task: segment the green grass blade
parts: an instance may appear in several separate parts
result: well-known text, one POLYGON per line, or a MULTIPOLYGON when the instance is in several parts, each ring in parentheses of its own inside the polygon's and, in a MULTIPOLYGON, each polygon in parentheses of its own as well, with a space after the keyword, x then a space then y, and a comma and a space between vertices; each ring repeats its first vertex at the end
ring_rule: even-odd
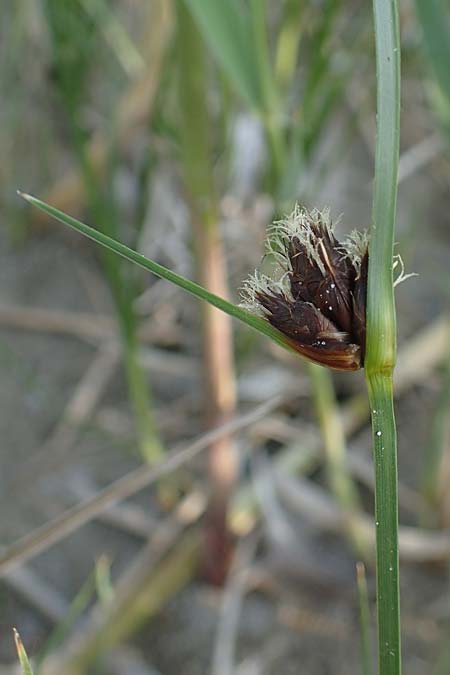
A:
POLYGON ((450 25, 448 13, 448 2, 443 3, 443 0, 415 0, 416 12, 422 29, 424 45, 434 72, 435 77, 439 84, 442 91, 450 104, 450 25))
POLYGON ((401 675, 399 579, 398 532, 397 442, 393 401, 393 372, 396 356, 396 322, 393 287, 392 268, 396 205, 400 118, 400 42, 398 22, 398 9, 396 0, 373 0, 377 73, 377 130, 375 164, 375 175, 369 260, 367 303, 367 330, 365 371, 371 408, 375 473, 376 567, 377 587, 378 641, 379 672, 383 675, 401 675))
POLYGON ((193 225, 197 219, 203 228, 218 220, 216 210, 215 179, 213 157, 214 153, 212 117, 208 107, 202 104, 207 98, 209 82, 208 75, 210 56, 196 24, 188 9, 181 2, 177 4, 177 25, 176 48, 178 60, 178 106, 183 112, 179 120, 180 157, 183 170, 183 178, 189 198, 189 203, 193 225))
POLYGON ((238 0, 183 0, 190 11, 211 51, 227 75, 237 92, 253 108, 259 110, 263 107, 263 93, 261 88, 258 64, 255 54, 250 17, 244 4, 238 0))
POLYGON ((254 52, 259 71, 259 81, 262 95, 264 102, 264 108, 266 112, 273 112, 277 110, 278 106, 279 96, 275 80, 274 71, 271 63, 266 16, 266 2, 263 0, 250 0, 249 4, 250 8, 251 21, 253 28, 254 52))
POLYGON ((116 14, 115 9, 105 0, 79 0, 86 14, 96 23, 106 42, 109 46, 114 56, 125 72, 130 78, 135 77, 142 73, 145 68, 145 60, 134 43, 127 30, 116 14))
POLYGON ((361 531, 357 522, 360 505, 359 495, 356 486, 348 469, 347 459, 346 440, 343 425, 338 407, 331 374, 327 369, 315 364, 308 364, 308 371, 312 386, 312 392, 318 421, 322 433, 326 462, 327 479, 336 500, 345 515, 345 530, 356 555, 368 558, 370 554, 367 543, 361 535, 361 531))
POLYGON ((68 610, 65 616, 53 629, 43 646, 36 660, 36 667, 37 675, 40 675, 42 665, 47 657, 61 646, 68 637, 73 629, 76 623, 94 598, 96 587, 96 574, 98 561, 94 572, 89 574, 88 578, 83 584, 69 605, 68 610))
POLYGON ((20 662, 22 673, 24 675, 33 675, 33 671, 30 664, 29 660, 18 631, 14 628, 13 630, 16 649, 18 657, 20 662))
POLYGON ((270 179, 274 186, 279 183, 285 164, 285 144, 280 123, 282 103, 282 99, 278 91, 270 55, 266 21, 266 2, 262 0, 252 0, 248 3, 243 3, 236 0, 207 0, 184 0, 209 48, 236 91, 244 100, 261 118, 264 126, 271 155, 272 169, 270 179))
POLYGON ((276 80, 282 91, 287 91, 294 76, 296 68, 298 52, 301 40, 305 27, 302 21, 302 15, 305 8, 305 4, 304 0, 284 0, 282 12, 282 17, 276 47, 276 52, 274 70, 276 80))
POLYGON ((252 43, 255 59, 258 65, 259 85, 261 93, 261 105, 259 111, 266 134, 271 157, 271 174, 270 179, 274 188, 278 185, 284 171, 286 150, 283 132, 283 126, 280 122, 280 107, 281 99, 275 79, 273 67, 270 59, 269 42, 266 17, 266 2, 262 0, 250 0, 249 6, 253 31, 252 38, 248 43, 252 43))
POLYGON ((176 285, 196 297, 209 303, 217 308, 270 338, 278 344, 287 349, 296 353, 289 345, 283 335, 267 321, 232 303, 210 292, 198 284, 183 277, 154 261, 149 259, 105 234, 28 194, 20 192, 18 194, 31 204, 39 208, 54 218, 131 262, 176 285))
POLYGON ((385 370, 394 366, 396 346, 396 325, 393 286, 393 272, 392 268, 397 190, 397 177, 399 146, 400 114, 400 71, 398 26, 394 9, 397 3, 390 0, 374 0, 375 29, 377 52, 377 132, 371 238, 370 242, 367 302, 367 343, 366 372, 385 370))

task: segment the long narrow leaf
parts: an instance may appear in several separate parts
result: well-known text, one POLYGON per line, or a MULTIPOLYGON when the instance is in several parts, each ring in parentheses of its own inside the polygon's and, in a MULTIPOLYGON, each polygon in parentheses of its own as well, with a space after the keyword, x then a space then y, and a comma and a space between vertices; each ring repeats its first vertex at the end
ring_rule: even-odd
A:
POLYGON ((18 194, 31 204, 39 208, 59 221, 121 256, 129 261, 178 286, 198 298, 207 302, 270 338, 283 347, 296 353, 289 345, 282 334, 265 320, 234 304, 210 292, 198 284, 183 277, 154 261, 149 259, 92 227, 68 215, 28 194, 20 192, 18 194))
POLYGON ((17 630, 13 628, 15 644, 18 657, 20 662, 22 673, 24 675, 34 675, 26 652, 19 634, 17 630))
POLYGON ((238 0, 183 0, 190 11, 211 51, 231 81, 238 94, 244 98, 251 107, 260 110, 263 106, 262 93, 260 85, 259 70, 254 48, 254 42, 251 38, 252 27, 247 10, 244 4, 238 0))

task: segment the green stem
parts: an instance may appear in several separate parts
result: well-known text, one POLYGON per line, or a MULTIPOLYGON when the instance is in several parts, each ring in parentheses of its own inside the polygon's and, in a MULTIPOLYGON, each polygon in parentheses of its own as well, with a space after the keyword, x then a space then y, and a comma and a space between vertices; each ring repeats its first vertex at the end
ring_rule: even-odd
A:
POLYGON ((374 374, 368 379, 369 398, 371 407, 375 471, 375 511, 376 545, 377 599, 378 627, 379 671, 381 675, 398 675, 401 671, 400 631, 399 578, 398 538, 397 457, 397 444, 393 402, 392 379, 390 375, 374 374))
POLYGON ((365 370, 371 408, 375 472, 375 498, 378 637, 379 671, 381 675, 399 675, 401 670, 399 582, 397 464, 397 444, 393 402, 393 390, 392 377, 396 354, 396 323, 392 275, 392 267, 397 186, 400 116, 400 42, 398 24, 397 0, 373 0, 374 13, 377 78, 377 131, 375 165, 375 176, 369 261, 367 304, 367 348, 365 370))
MULTIPOLYGON (((178 56, 178 104, 183 113, 180 123, 180 156, 187 201, 189 207, 194 246, 197 276, 204 287, 221 296, 228 296, 226 262, 219 227, 219 215, 214 176, 214 118, 207 104, 209 87, 208 55, 201 35, 187 8, 180 2, 177 6, 178 32, 177 36, 178 56)), ((238 464, 232 437, 225 436, 208 447, 208 478, 212 490, 205 527, 204 574, 212 581, 220 583, 226 576, 231 555, 231 538, 227 526, 227 514, 230 497, 238 477, 238 464)), ((232 332, 230 318, 205 302, 201 308, 202 355, 204 380, 203 389, 205 411, 208 425, 215 426, 232 416, 235 405, 235 383, 232 332)))
POLYGON ((139 449, 143 459, 150 463, 156 463, 164 453, 163 447, 156 431, 156 426, 153 415, 153 406, 144 372, 139 363, 139 346, 137 340, 136 331, 133 335, 123 340, 123 346, 124 352, 123 357, 128 389, 137 427, 139 442, 139 449))

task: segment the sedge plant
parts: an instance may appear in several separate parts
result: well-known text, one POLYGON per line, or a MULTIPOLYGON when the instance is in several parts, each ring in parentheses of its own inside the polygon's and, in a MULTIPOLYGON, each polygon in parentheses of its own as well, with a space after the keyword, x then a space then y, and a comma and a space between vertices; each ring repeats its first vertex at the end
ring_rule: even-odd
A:
MULTIPOLYGON (((283 288, 282 283, 256 276, 248 282, 246 288, 247 306, 251 297, 270 312, 266 319, 244 306, 237 306, 136 252, 106 235, 29 195, 23 194, 26 200, 78 231, 127 259, 182 288, 272 338, 279 344, 295 353, 299 353, 316 362, 342 370, 352 371, 360 367, 363 359, 363 344, 359 340, 357 328, 350 333, 342 331, 320 311, 326 312, 334 307, 335 321, 350 321, 358 314, 355 308, 344 311, 340 305, 340 299, 346 302, 350 299, 350 293, 345 284, 352 284, 354 297, 362 297, 354 285, 358 269, 359 288, 365 288, 364 265, 363 261, 344 262, 338 243, 327 224, 326 215, 315 212, 309 213, 297 207, 280 231, 286 242, 284 253, 291 263, 301 267, 291 270, 291 291, 304 277, 307 287, 316 278, 325 261, 329 268, 324 279, 330 290, 326 301, 330 306, 323 306, 318 288, 314 298, 316 304, 294 301, 288 292, 277 297, 275 288, 283 288), (317 233, 316 248, 309 249, 309 236, 315 229, 317 233), (293 316, 299 311, 298 323, 293 322, 286 312, 289 301, 293 316), (327 241, 323 254, 319 252, 325 237, 327 241), (287 239, 286 230, 295 232, 293 238, 287 239)), ((367 243, 363 238, 360 243, 362 260, 367 260, 367 243)), ((350 254, 352 248, 352 239, 347 245, 350 254)))
MULTIPOLYGON (((401 672, 400 659, 399 588, 398 578, 396 434, 392 398, 392 373, 395 361, 395 312, 393 296, 393 237, 395 213, 399 131, 399 41, 396 3, 390 0, 374 0, 375 36, 377 63, 377 146, 371 235, 368 262, 367 308, 366 313, 367 328, 365 368, 372 414, 376 485, 375 511, 377 554, 377 585, 379 668, 381 675, 397 675, 401 672)), ((245 308, 234 304, 127 247, 111 237, 75 219, 29 195, 22 194, 26 200, 67 225, 128 260, 177 285, 191 294, 250 326, 292 352, 298 353, 295 342, 275 325, 245 308)), ((245 75, 252 62, 235 62, 230 58, 230 68, 235 68, 237 80, 242 89, 245 75)), ((261 91, 257 88, 249 97, 251 104, 255 106, 261 91)), ((244 38, 245 32, 233 33, 233 39, 244 38)), ((347 356, 353 365, 351 349, 347 356)), ((275 131, 275 147, 278 139, 275 131)))

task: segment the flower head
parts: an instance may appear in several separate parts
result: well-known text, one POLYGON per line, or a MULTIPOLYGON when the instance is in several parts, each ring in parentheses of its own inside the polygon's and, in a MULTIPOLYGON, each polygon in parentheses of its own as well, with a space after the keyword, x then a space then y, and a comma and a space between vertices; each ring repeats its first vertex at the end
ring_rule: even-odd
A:
POLYGON ((267 253, 272 255, 276 263, 274 275, 270 277, 257 271, 243 284, 243 304, 247 309, 264 317, 285 336, 292 347, 311 361, 339 370, 356 370, 363 366, 365 342, 365 316, 368 260, 368 234, 354 232, 341 243, 336 239, 328 210, 309 212, 297 205, 289 217, 276 223, 271 227, 266 245, 267 253))

